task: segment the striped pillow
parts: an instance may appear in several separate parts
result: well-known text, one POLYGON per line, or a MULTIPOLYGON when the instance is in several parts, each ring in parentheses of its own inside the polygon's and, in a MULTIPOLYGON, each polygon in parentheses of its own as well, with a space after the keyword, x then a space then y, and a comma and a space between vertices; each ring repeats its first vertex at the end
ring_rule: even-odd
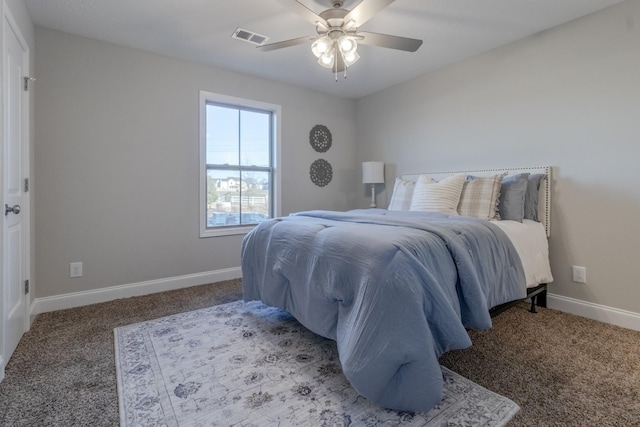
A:
POLYGON ((396 178, 390 202, 387 210, 406 211, 410 208, 415 185, 415 182, 403 180, 399 178, 396 178))
POLYGON ((476 177, 468 180, 464 183, 459 203, 457 208, 459 215, 491 220, 496 219, 500 219, 498 211, 498 205, 501 186, 503 175, 497 175, 489 177, 476 177))
POLYGON ((433 182, 428 176, 421 175, 416 183, 410 209, 412 211, 435 212, 451 215, 457 215, 457 208, 464 183, 466 175, 463 173, 450 176, 438 182, 433 182))

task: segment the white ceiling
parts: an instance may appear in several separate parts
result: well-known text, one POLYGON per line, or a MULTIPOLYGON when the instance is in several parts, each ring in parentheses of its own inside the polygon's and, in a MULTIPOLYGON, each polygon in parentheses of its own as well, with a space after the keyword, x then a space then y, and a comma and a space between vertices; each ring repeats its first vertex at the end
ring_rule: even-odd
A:
MULTIPOLYGON (((241 72, 350 98, 358 98, 500 46, 624 1, 620 0, 397 0, 363 25, 360 30, 420 39, 425 43, 414 53, 362 45, 357 49, 362 58, 349 69, 346 81, 341 74, 337 83, 330 70, 320 67, 307 44, 266 52, 258 51, 254 45, 230 37, 238 26, 269 37, 269 43, 315 34, 314 26, 286 8, 286 1, 269 0, 24 0, 35 24, 47 28, 241 72)), ((330 0, 299 0, 317 13, 330 8, 330 0)), ((361 0, 345 0, 344 8, 350 10, 361 0)))

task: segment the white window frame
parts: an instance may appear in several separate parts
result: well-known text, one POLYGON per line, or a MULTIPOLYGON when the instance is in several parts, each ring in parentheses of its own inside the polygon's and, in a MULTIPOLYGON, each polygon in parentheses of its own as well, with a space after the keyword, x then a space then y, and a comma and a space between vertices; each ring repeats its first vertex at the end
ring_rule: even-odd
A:
POLYGON ((215 103, 226 104, 242 108, 249 108, 269 111, 273 113, 272 157, 271 161, 272 173, 271 197, 273 198, 273 217, 280 216, 281 206, 281 183, 280 162, 281 128, 280 123, 282 118, 280 105, 267 103, 204 91, 200 91, 199 100, 199 160, 200 164, 199 183, 199 224, 201 238, 245 234, 252 230, 256 224, 211 228, 206 228, 207 214, 207 179, 206 156, 206 103, 215 103))

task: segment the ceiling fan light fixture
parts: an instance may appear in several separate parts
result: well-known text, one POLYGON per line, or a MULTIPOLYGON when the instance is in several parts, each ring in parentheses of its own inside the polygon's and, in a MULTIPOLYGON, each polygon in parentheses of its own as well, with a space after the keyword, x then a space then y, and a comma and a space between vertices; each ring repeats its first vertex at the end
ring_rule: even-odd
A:
POLYGON ((348 67, 352 65, 360 59, 360 55, 356 52, 354 51, 353 53, 345 54, 343 54, 343 60, 346 66, 348 67))
MULTIPOLYGON (((350 10, 343 9, 344 0, 328 0, 331 4, 332 8, 317 13, 303 3, 311 2, 311 0, 285 0, 290 4, 293 11, 315 26, 317 36, 300 37, 266 45, 259 46, 261 51, 269 51, 311 42, 311 49, 320 66, 331 69, 338 80, 338 73, 344 71, 344 77, 347 78, 347 69, 358 61, 360 57, 357 51, 359 43, 410 52, 414 52, 422 45, 422 40, 385 34, 366 32, 361 32, 357 29, 364 24, 380 11, 396 0, 361 0, 350 10)), ((314 3, 327 0, 313 0, 314 3)))
POLYGON ((335 60, 335 50, 331 49, 319 57, 318 62, 320 65, 326 68, 333 68, 335 60))
POLYGON ((338 45, 340 52, 344 55, 349 55, 357 52, 357 45, 356 39, 350 36, 344 35, 338 39, 338 45))
POLYGON ((311 47, 313 54, 318 58, 322 57, 325 54, 330 50, 333 44, 333 40, 327 36, 323 36, 314 41, 311 47))

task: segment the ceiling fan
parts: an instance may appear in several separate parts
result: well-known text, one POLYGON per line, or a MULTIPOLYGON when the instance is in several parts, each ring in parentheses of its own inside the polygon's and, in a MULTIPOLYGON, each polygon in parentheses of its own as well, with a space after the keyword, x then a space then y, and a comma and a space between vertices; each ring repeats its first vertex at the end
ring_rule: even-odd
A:
POLYGON ((278 0, 316 27, 317 36, 306 36, 264 45, 257 47, 264 52, 293 46, 305 43, 312 42, 311 48, 320 65, 335 72, 337 81, 337 73, 345 70, 345 78, 347 68, 355 63, 360 57, 357 51, 358 44, 369 45, 414 52, 422 45, 422 40, 390 35, 361 31, 357 29, 380 11, 391 4, 395 0, 363 0, 354 8, 350 11, 342 8, 345 0, 329 0, 333 7, 318 14, 296 0, 278 0))

